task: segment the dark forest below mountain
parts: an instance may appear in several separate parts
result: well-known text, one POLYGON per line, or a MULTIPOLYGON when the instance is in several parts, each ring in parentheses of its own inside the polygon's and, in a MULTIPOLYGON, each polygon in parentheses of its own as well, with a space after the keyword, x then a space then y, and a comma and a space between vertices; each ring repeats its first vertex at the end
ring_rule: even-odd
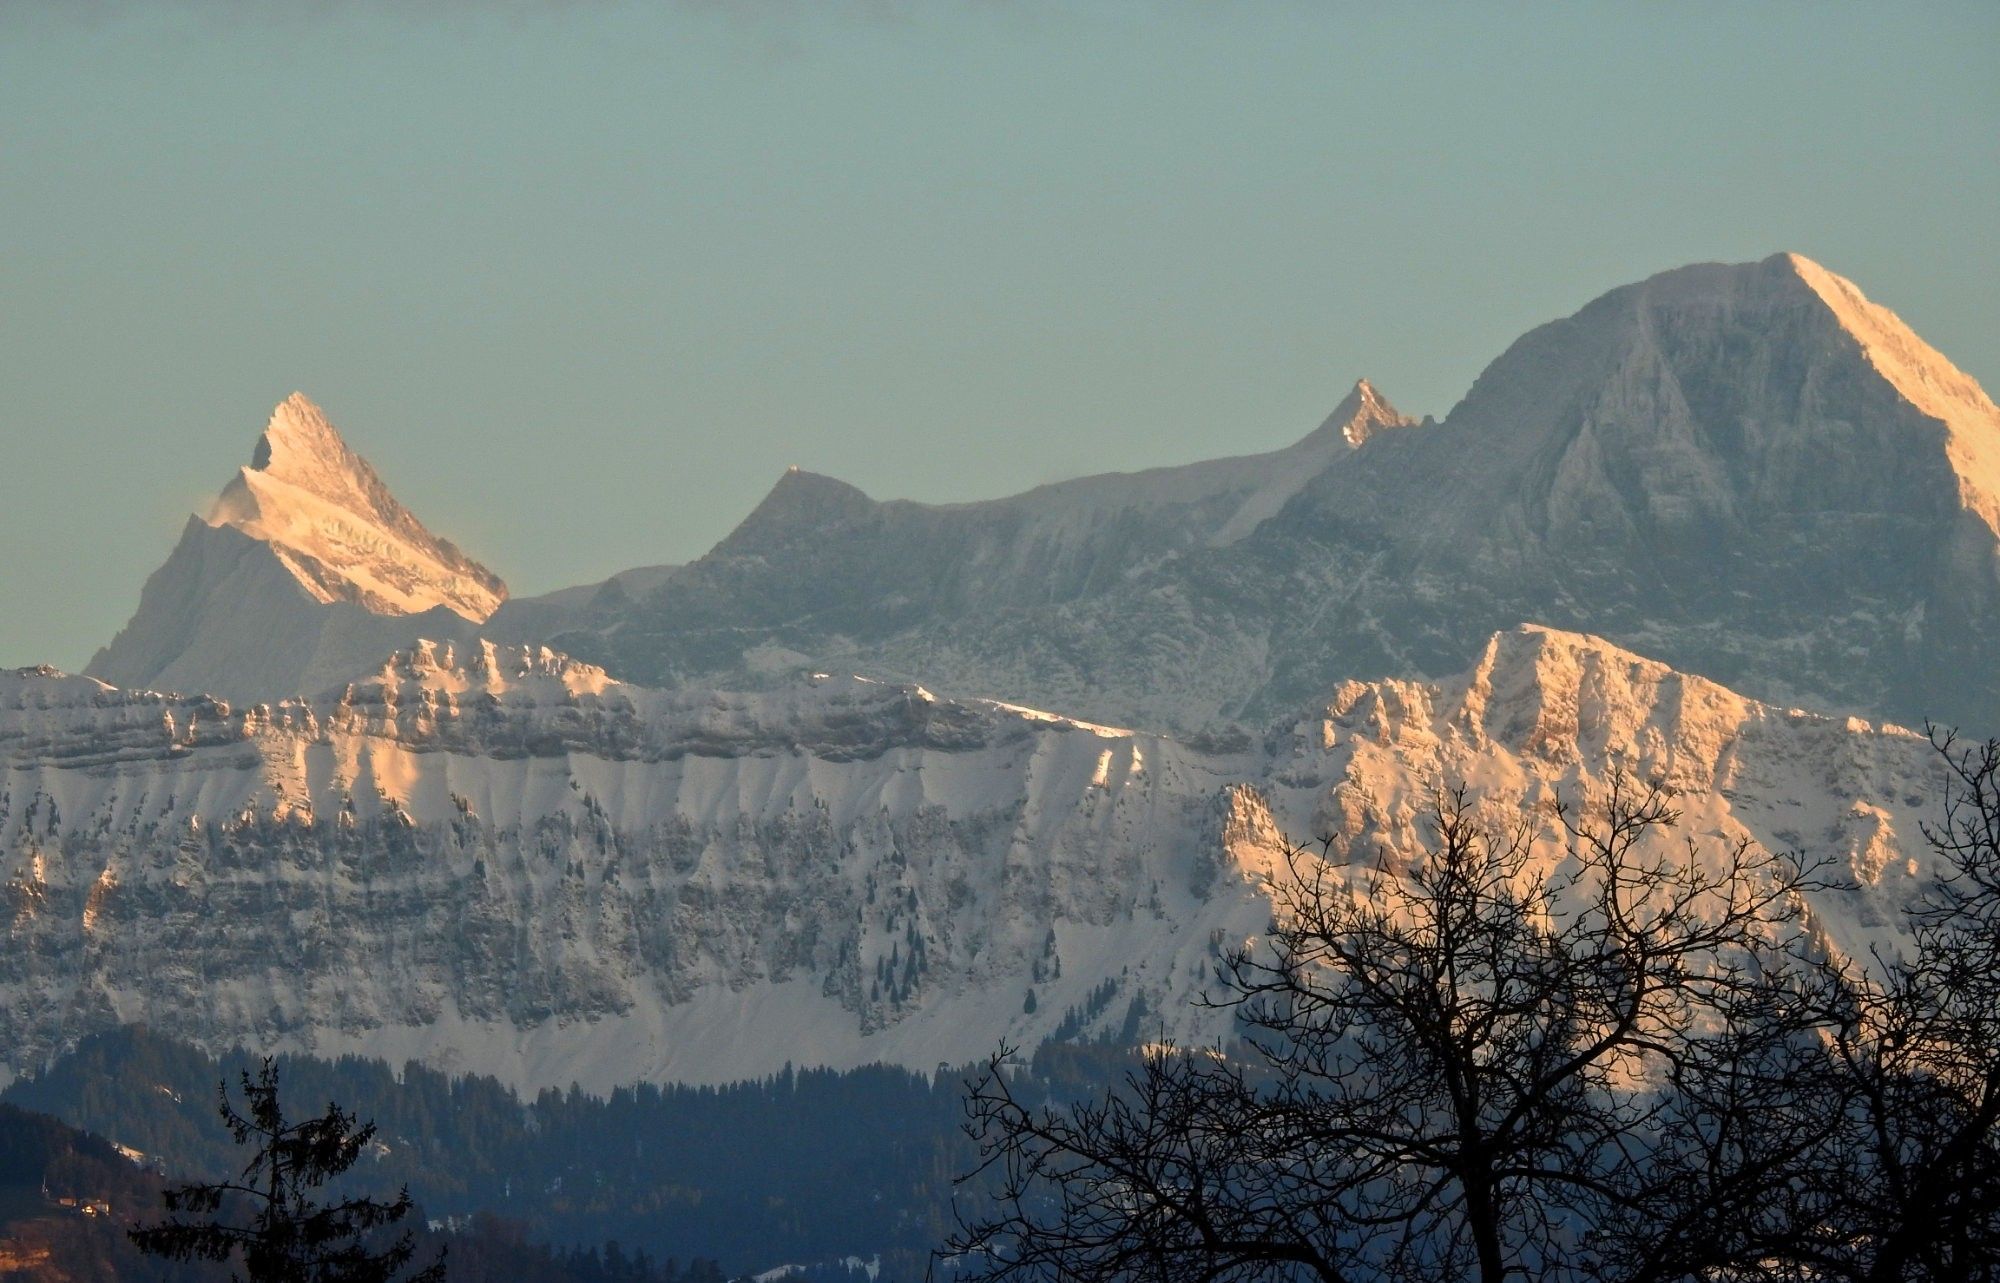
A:
MULTIPOLYGON (((410 1063, 397 1072, 379 1060, 280 1057, 287 1097, 303 1104, 333 1100, 378 1124, 383 1148, 362 1164, 367 1186, 390 1191, 405 1182, 432 1219, 490 1213, 536 1240, 570 1248, 612 1242, 662 1260, 714 1259, 732 1276, 786 1264, 808 1265, 880 1257, 886 1279, 921 1279, 930 1251, 952 1227, 953 1178, 973 1165, 973 1147, 961 1131, 964 1073, 944 1070, 931 1079, 896 1068, 788 1071, 766 1081, 717 1088, 639 1086, 602 1097, 546 1090, 527 1102, 492 1077, 456 1077, 410 1063)), ((139 1028, 92 1037, 40 1077, 15 1083, 0 1099, 116 1139, 176 1175, 218 1175, 240 1159, 215 1120, 216 1083, 252 1061, 242 1054, 218 1058, 139 1028)), ((1072 1085, 1101 1082, 1124 1057, 1103 1048, 1053 1045, 1036 1058, 1033 1074, 1072 1085)))

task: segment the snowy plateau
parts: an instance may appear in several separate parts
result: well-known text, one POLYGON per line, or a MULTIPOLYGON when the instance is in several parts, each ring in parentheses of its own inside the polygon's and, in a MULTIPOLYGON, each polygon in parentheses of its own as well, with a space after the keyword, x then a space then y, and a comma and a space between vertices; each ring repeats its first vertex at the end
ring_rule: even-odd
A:
POLYGON ((145 586, 136 616, 78 677, 39 667, 0 675, 0 1080, 34 1071, 86 1033, 136 1021, 201 1044, 363 1053, 497 1075, 520 1086, 745 1079, 791 1064, 936 1066, 1061 1036, 1214 1038, 1225 1018, 1199 1004, 1219 955, 1265 930, 1288 844, 1394 863, 1417 848, 1437 788, 1463 781, 1495 816, 1537 814, 1544 863, 1566 858, 1549 802, 1589 802, 1620 768, 1672 785, 1696 859, 1739 837, 1832 860, 1847 886, 1813 896, 1810 924, 1838 952, 1894 945, 1901 909, 1936 873, 1917 826, 1936 812, 1943 770, 1915 723, 1999 729, 2000 413, 1977 385, 1849 283, 1794 255, 1687 268, 1618 290, 1516 342, 1442 421, 1410 419, 1364 382, 1309 436, 1279 452, 1062 483, 1006 499, 946 506, 877 501, 834 479, 795 472, 707 556, 529 600, 416 519, 303 396, 279 405, 251 457, 145 586))

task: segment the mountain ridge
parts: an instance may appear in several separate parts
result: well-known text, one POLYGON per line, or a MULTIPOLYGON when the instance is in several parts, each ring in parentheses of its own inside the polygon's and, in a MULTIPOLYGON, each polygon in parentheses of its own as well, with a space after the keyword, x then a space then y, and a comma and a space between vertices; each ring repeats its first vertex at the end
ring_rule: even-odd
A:
POLYGON ((1619 288, 1509 344, 1443 420, 1411 421, 1362 379, 1322 425, 1281 450, 1054 483, 1000 499, 941 505, 874 498, 836 478, 792 470, 708 554, 669 572, 640 571, 509 607, 479 578, 440 568, 412 598, 340 538, 286 542, 257 499, 258 486, 334 494, 388 545, 416 547, 438 567, 460 554, 445 541, 395 535, 406 515, 303 397, 281 404, 258 453, 271 468, 242 470, 217 508, 224 525, 185 533, 153 599, 87 670, 125 685, 168 684, 246 699, 280 699, 354 674, 419 636, 553 644, 645 686, 753 686, 816 670, 844 670, 1165 730, 1262 721, 1339 678, 1455 672, 1489 633, 1526 620, 1602 634, 1766 698, 1901 718, 2000 728, 2000 690, 1980 641, 2000 627, 2000 413, 1973 381, 1850 283, 1794 253, 1751 263, 1689 265, 1619 288), (410 628, 381 622, 428 601, 455 613, 410 628), (277 567, 213 530, 263 535, 277 567))
POLYGON ((1444 419, 1371 434, 1313 464, 1275 452, 1263 504, 1223 485, 1156 524, 1134 495, 1157 473, 1060 484, 1006 499, 936 508, 864 504, 854 491, 837 517, 818 522, 801 507, 780 540, 750 548, 744 527, 625 610, 552 640, 643 683, 739 684, 802 668, 833 666, 1068 710, 1085 717, 1168 728, 1265 719, 1338 677, 1451 673, 1495 630, 1528 620, 1607 636, 1771 700, 2000 729, 2000 689, 1979 640, 2000 630, 2000 546, 1986 496, 2000 492, 2000 422, 1977 385, 1849 283, 1794 254, 1743 264, 1694 264, 1618 288, 1511 343, 1444 419), (1106 499, 1060 511, 1035 507, 1077 492, 1106 499))
MULTIPOLYGON (((244 708, 206 698, 127 691, 35 668, 0 674, 0 922, 23 947, 0 956, 0 1077, 24 1072, 86 1032, 138 1021, 203 1045, 350 1051, 495 1074, 521 1087, 760 1078, 784 1065, 962 1064, 1001 1038, 1031 1046, 1087 1010, 1083 1031, 1121 1029, 1134 1009, 1184 1040, 1215 1036, 1197 1005, 1220 948, 1264 931, 1286 845, 1328 839, 1354 857, 1404 858, 1421 843, 1424 811, 1440 783, 1464 781, 1497 816, 1545 815, 1551 797, 1588 802, 1622 768, 1676 787, 1689 830, 1833 856, 1855 885, 1814 897, 1814 925, 1845 952, 1893 942, 1899 908, 1933 873, 1917 831, 1939 781, 1935 753, 1911 731, 1769 707, 1596 638, 1527 626, 1491 637, 1478 662, 1448 681, 1345 682, 1256 738, 1198 743, 856 678, 823 676, 760 692, 651 691, 544 649, 421 645, 319 698, 244 708)), ((1547 828, 1538 859, 1561 860, 1564 837, 1547 828)))

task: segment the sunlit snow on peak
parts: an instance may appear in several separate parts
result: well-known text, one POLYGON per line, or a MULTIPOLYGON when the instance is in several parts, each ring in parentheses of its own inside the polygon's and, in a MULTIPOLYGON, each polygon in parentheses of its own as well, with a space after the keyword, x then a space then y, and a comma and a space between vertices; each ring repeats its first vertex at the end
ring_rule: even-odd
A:
POLYGON ((486 620, 507 596, 500 578, 427 529, 395 499, 370 464, 351 449, 317 405, 296 392, 275 408, 246 468, 241 469, 220 494, 206 519, 211 526, 230 526, 270 545, 294 577, 320 602, 350 601, 382 614, 417 614, 441 606, 473 622, 486 620))

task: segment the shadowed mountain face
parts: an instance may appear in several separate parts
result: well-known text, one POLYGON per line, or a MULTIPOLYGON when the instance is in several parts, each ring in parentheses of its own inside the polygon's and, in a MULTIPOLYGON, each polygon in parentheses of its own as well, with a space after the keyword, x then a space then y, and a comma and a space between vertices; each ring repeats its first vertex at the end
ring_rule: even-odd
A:
POLYGON ((1757 263, 1685 267, 1615 291, 1515 342, 1443 422, 1413 423, 1363 381, 1320 428, 1284 451, 1060 483, 997 501, 942 506, 877 501, 836 479, 792 471, 731 535, 691 565, 630 571, 602 584, 510 604, 500 580, 416 522, 308 401, 296 396, 277 408, 254 456, 146 586, 138 614, 87 671, 112 682, 265 701, 339 685, 420 638, 551 644, 643 685, 755 688, 803 671, 857 672, 1116 722, 1174 730, 1275 717, 1343 678, 1457 672, 1492 632, 1530 621, 1595 633, 1772 701, 2000 729, 2000 690, 1986 641, 2000 619, 2000 412, 1973 381, 1849 283, 1794 255, 1757 263))
POLYGON ((555 642, 636 681, 732 685, 800 667, 847 667, 1109 719, 1169 727, 1274 715, 1342 677, 1456 671, 1494 630, 1528 620, 1594 632, 1766 698, 1988 728, 2000 724, 2000 696, 1986 639, 2000 620, 2000 414, 1975 383, 1851 285, 1804 259, 1784 254, 1755 264, 1689 266, 1616 291, 1514 343, 1443 423, 1412 426, 1364 384, 1319 432, 1278 454, 1067 483, 1001 501, 940 507, 874 500, 834 479, 791 473, 723 544, 605 621, 555 642))

